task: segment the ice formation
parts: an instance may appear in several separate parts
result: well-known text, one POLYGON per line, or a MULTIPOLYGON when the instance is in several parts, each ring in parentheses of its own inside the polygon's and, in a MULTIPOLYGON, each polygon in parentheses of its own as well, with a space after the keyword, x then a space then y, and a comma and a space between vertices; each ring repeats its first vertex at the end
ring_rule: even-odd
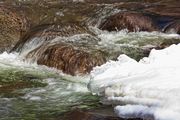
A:
POLYGON ((160 50, 152 50, 149 56, 142 59, 138 62, 132 59, 125 55, 120 55, 117 61, 110 61, 103 65, 95 68, 91 73, 91 80, 89 84, 89 89, 94 93, 103 96, 106 100, 106 104, 112 104, 116 105, 115 112, 118 116, 126 118, 133 118, 137 117, 142 118, 149 118, 157 120, 180 120, 180 44, 176 45, 172 45, 166 49, 160 50))

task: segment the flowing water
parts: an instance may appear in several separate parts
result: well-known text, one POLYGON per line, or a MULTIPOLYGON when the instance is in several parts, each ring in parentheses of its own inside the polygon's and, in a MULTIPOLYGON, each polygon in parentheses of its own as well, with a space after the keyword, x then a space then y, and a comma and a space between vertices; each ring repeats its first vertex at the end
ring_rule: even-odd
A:
MULTIPOLYGON (((100 95, 99 86, 103 86, 100 84, 89 84, 91 92, 88 89, 87 85, 88 85, 90 79, 90 75, 80 76, 72 76, 64 74, 60 71, 55 69, 37 65, 36 62, 28 62, 24 57, 24 53, 36 47, 37 44, 28 43, 25 44, 26 48, 23 47, 24 52, 18 53, 7 53, 5 52, 0 55, 0 113, 0 119, 5 120, 16 120, 24 119, 22 120, 44 119, 53 120, 57 117, 70 110, 78 108, 87 108, 85 109, 94 108, 100 106, 100 98, 97 96, 95 96, 90 92, 97 93, 100 95)), ((146 32, 129 33, 125 30, 117 32, 113 32, 101 31, 97 29, 93 28, 94 31, 96 31, 98 41, 96 46, 103 50, 120 53, 118 51, 128 54, 133 57, 136 52, 137 51, 131 52, 133 47, 135 50, 147 45, 154 45, 163 41, 174 40, 180 40, 179 35, 173 34, 167 34, 155 32, 150 33, 146 32)), ((75 37, 71 37, 65 40, 78 40, 76 35, 75 37)), ((55 38, 55 42, 63 39, 55 38)), ((111 78, 111 74, 109 74, 106 79, 111 78)), ((77 35, 81 37, 80 38, 85 35, 77 35)))
POLYGON ((1 81, 0 79, 1 84, 0 91, 0 119, 5 120, 28 119, 26 120, 35 119, 51 119, 55 118, 62 113, 74 108, 91 108, 95 107, 99 105, 97 96, 92 96, 88 90, 86 86, 88 77, 74 77, 62 74, 61 75, 61 71, 50 69, 46 67, 35 65, 37 64, 31 64, 27 63, 16 53, 12 54, 8 54, 5 52, 0 55, 0 75, 1 81), (5 87, 7 83, 10 86, 5 87))
MULTIPOLYGON (((64 115, 65 113, 75 109, 91 109, 106 105, 111 105, 115 106, 114 111, 119 117, 128 118, 146 118, 158 120, 180 120, 180 104, 179 102, 180 98, 179 89, 180 91, 179 75, 180 45, 173 45, 163 50, 152 50, 148 58, 150 50, 153 48, 161 49, 175 43, 176 44, 180 43, 180 35, 171 33, 151 32, 129 32, 125 30, 111 32, 99 30, 98 26, 105 21, 105 18, 114 14, 125 11, 139 11, 146 12, 150 6, 158 7, 162 5, 163 12, 158 10, 154 13, 153 10, 149 9, 153 13, 152 17, 162 29, 166 24, 172 20, 168 17, 156 18, 155 14, 163 15, 174 7, 163 1, 154 2, 150 0, 136 0, 132 3, 131 0, 98 0, 7 0, 0 0, 1 7, 9 8, 13 7, 12 11, 16 10, 20 13, 29 18, 29 22, 26 27, 28 28, 30 23, 36 27, 21 41, 17 45, 11 53, 4 52, 0 54, 0 120, 55 120, 64 115), (78 49, 84 50, 98 56, 100 51, 108 62, 103 65, 95 67, 91 73, 86 75, 73 76, 65 74, 61 71, 54 68, 50 68, 46 66, 37 65, 37 59, 41 57, 42 53, 49 47, 61 43, 69 44, 78 49), (75 3, 67 3, 72 1, 75 3)), ((179 14, 177 15, 176 7, 174 15, 178 18, 179 14)), ((16 15, 12 17, 20 19, 16 15)), ((178 0, 175 0, 176 5, 178 0)), ((17 22, 15 18, 15 24, 17 22)))

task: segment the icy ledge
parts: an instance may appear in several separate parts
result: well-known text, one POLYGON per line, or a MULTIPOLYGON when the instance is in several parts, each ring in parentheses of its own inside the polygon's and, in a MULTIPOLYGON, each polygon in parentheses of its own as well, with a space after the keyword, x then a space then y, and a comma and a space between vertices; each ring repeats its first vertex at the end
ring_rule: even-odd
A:
POLYGON ((126 118, 133 118, 137 117, 144 118, 148 118, 158 120, 180 120, 180 44, 176 45, 173 45, 165 49, 161 50, 152 50, 149 56, 144 58, 138 62, 132 59, 125 55, 120 55, 117 61, 110 61, 103 65, 99 67, 94 68, 94 69, 91 73, 91 80, 89 84, 89 89, 94 93, 103 96, 106 100, 106 104, 112 104, 117 105, 115 108, 115 112, 118 116, 126 118))

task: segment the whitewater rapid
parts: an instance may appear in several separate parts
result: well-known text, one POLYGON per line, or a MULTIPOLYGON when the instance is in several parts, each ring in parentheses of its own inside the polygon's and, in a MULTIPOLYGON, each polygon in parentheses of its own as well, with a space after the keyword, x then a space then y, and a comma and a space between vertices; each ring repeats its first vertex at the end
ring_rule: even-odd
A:
POLYGON ((124 118, 148 118, 158 120, 180 120, 180 59, 180 44, 176 45, 172 45, 166 49, 160 50, 152 50, 149 56, 142 59, 138 62, 125 55, 120 55, 117 61, 110 61, 103 65, 95 68, 91 73, 91 80, 89 84, 89 89, 93 92, 91 93, 97 94, 104 97, 104 104, 112 104, 116 106, 114 110, 117 115, 124 118))
POLYGON ((35 63, 31 63, 27 61, 18 53, 9 53, 5 52, 0 55, 0 112, 0 119, 6 120, 33 119, 54 119, 60 114, 64 112, 70 111, 73 107, 84 108, 88 108, 93 107, 98 104, 97 102, 99 101, 97 96, 92 96, 88 90, 86 86, 88 80, 89 82, 89 78, 85 76, 74 76, 67 75, 62 73, 62 71, 44 66, 38 65, 35 63), (38 82, 42 84, 46 84, 46 86, 33 87, 29 88, 30 87, 20 89, 16 88, 11 92, 4 90, 4 92, 1 83, 5 82, 11 85, 16 83, 19 81, 24 81, 30 84, 32 84, 26 81, 34 81, 38 82))
MULTIPOLYGON (((180 55, 178 51, 180 51, 180 45, 175 45, 163 50, 152 50, 148 58, 144 58, 139 62, 125 55, 120 55, 117 61, 110 61, 103 65, 95 68, 90 75, 80 76, 71 76, 63 73, 59 70, 45 66, 37 65, 36 61, 29 61, 23 55, 34 49, 42 43, 37 43, 36 39, 31 43, 26 43, 20 53, 9 53, 5 52, 0 55, 0 75, 5 78, 9 78, 14 76, 6 76, 8 71, 13 74, 22 72, 34 77, 42 76, 42 79, 38 79, 40 82, 47 83, 47 87, 29 88, 14 91, 23 94, 23 96, 16 97, 12 99, 11 98, 7 99, 2 96, 0 99, 0 118, 9 120, 9 118, 15 119, 26 118, 30 115, 33 114, 35 119, 39 117, 38 115, 34 115, 40 111, 40 115, 52 117, 54 113, 59 114, 62 112, 70 110, 74 106, 81 108, 90 108, 99 104, 99 97, 95 96, 92 96, 91 92, 99 95, 104 98, 103 104, 111 104, 115 105, 115 113, 121 117, 128 118, 134 118, 138 117, 143 118, 154 118, 157 120, 179 120, 180 104, 180 93, 178 92, 180 89, 179 75, 180 67, 180 55), (33 111, 30 114, 29 111, 33 111), (2 116, 6 114, 6 117, 2 116)), ((114 32, 101 31, 96 29, 94 29, 99 40, 97 44, 100 45, 96 47, 108 49, 105 51, 124 51, 125 54, 133 51, 132 48, 140 48, 146 45, 154 45, 170 39, 179 40, 179 35, 175 34, 167 34, 155 32, 150 33, 148 32, 127 32, 126 30, 114 32), (122 46, 127 46, 128 51, 124 50, 122 46)), ((77 40, 82 37, 92 41, 87 35, 74 35, 64 40, 74 41, 77 40)), ((53 43, 63 39, 60 38, 55 38, 52 42, 53 43)))

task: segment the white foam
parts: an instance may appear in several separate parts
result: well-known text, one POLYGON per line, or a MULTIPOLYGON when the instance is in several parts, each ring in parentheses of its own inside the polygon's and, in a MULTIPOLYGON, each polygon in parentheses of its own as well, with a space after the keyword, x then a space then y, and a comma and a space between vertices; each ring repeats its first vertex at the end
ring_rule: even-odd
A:
POLYGON ((21 66, 23 63, 25 65, 26 64, 23 60, 23 58, 20 58, 18 54, 19 53, 12 53, 2 52, 4 53, 0 54, 0 66, 5 66, 16 65, 21 66))
POLYGON ((32 97, 28 100, 36 101, 40 101, 41 99, 42 98, 38 96, 34 96, 32 97))
POLYGON ((73 0, 73 2, 86 2, 83 0, 73 0))
POLYGON ((172 38, 179 39, 180 37, 178 34, 167 34, 160 32, 155 31, 151 32, 142 31, 138 32, 129 32, 127 31, 129 30, 125 29, 120 31, 115 31, 111 32, 98 30, 98 31, 96 30, 99 35, 97 36, 100 38, 101 38, 103 43, 114 43, 118 41, 125 40, 123 39, 130 40, 127 42, 138 42, 140 40, 148 39, 152 40, 153 39, 164 38, 168 39, 172 38))
POLYGON ((138 117, 142 118, 147 117, 152 117, 157 120, 180 120, 180 59, 180 44, 178 45, 173 45, 163 50, 152 50, 149 57, 144 58, 139 62, 132 59, 125 55, 120 55, 117 61, 110 61, 103 65, 99 67, 94 68, 94 69, 91 73, 91 80, 89 84, 89 87, 92 92, 100 95, 106 97, 106 103, 120 105, 115 108, 116 113, 121 117, 129 118, 130 117, 138 117), (122 106, 124 105, 128 104, 128 106, 122 106))
POLYGON ((84 2, 84 0, 73 0, 73 2, 84 2))
POLYGON ((115 47, 114 45, 124 46, 123 45, 137 46, 137 47, 142 45, 145 44, 145 45, 152 44, 153 46, 154 42, 156 46, 158 42, 159 41, 163 41, 169 39, 180 39, 180 35, 176 34, 167 34, 155 31, 153 32, 147 32, 143 31, 137 32, 128 32, 128 30, 124 29, 124 30, 112 32, 104 31, 99 30, 98 32, 96 29, 98 36, 98 37, 102 40, 98 43, 107 47, 112 47, 112 44, 114 48, 115 47))

